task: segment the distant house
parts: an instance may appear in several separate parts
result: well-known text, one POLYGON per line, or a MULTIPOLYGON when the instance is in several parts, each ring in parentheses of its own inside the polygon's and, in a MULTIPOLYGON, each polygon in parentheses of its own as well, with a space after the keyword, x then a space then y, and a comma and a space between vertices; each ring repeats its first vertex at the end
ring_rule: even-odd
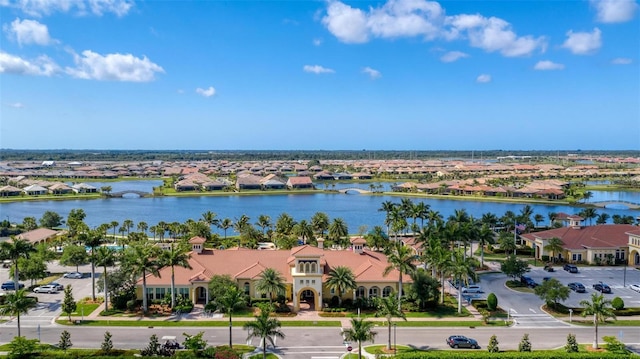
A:
POLYGON ((226 187, 225 183, 221 181, 215 180, 216 181, 211 181, 202 183, 202 188, 208 191, 221 190, 222 190, 226 187))
POLYGON ((23 191, 21 189, 13 186, 8 185, 6 186, 0 187, 0 197, 16 196, 21 195, 19 194, 23 191))
POLYGON ((72 185, 73 192, 80 193, 96 193, 99 191, 96 187, 89 185, 85 183, 81 183, 72 185))
POLYGON ((58 231, 47 228, 39 228, 34 230, 22 233, 16 236, 17 239, 25 240, 34 245, 38 244, 43 242, 46 243, 50 241, 63 232, 58 231))
POLYGON ((295 177, 290 177, 287 182, 287 187, 290 189, 301 189, 314 188, 313 183, 310 177, 306 176, 299 176, 295 177))
POLYGON ((176 191, 192 191, 200 189, 200 185, 196 183, 189 179, 185 179, 179 181, 174 184, 174 187, 176 191))
POLYGON ((317 180, 334 180, 334 175, 331 173, 327 171, 323 171, 313 175, 313 178, 317 180))
POLYGON ((23 187, 23 192, 27 194, 28 195, 43 195, 47 193, 48 191, 47 189, 41 186, 37 185, 33 184, 35 185, 30 185, 24 188, 23 187))
POLYGON ((262 186, 262 188, 267 189, 285 189, 286 187, 286 181, 279 177, 274 174, 269 174, 260 180, 260 182, 262 186))
POLYGON ((71 187, 63 183, 55 183, 49 187, 49 192, 53 194, 65 194, 70 193, 73 191, 71 187))
POLYGON ((236 190, 242 190, 261 189, 262 187, 261 181, 261 177, 250 174, 244 174, 237 177, 236 184, 236 190))
POLYGON ((353 179, 353 176, 351 174, 347 173, 335 173, 332 177, 336 180, 349 180, 353 179))

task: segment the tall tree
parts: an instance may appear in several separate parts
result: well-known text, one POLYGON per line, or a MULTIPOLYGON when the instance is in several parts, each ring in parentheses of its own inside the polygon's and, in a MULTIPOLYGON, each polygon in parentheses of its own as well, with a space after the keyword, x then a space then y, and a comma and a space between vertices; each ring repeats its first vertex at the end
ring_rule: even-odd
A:
POLYGON ((280 294, 284 294, 286 289, 284 279, 278 271, 272 268, 266 268, 260 275, 256 283, 256 290, 261 293, 267 294, 269 295, 270 303, 273 301, 273 294, 279 295, 280 294))
POLYGON ((143 311, 145 314, 148 310, 148 300, 146 280, 146 276, 150 273, 156 276, 158 275, 158 259, 161 249, 150 242, 144 241, 145 242, 135 243, 130 246, 126 247, 124 251, 122 265, 133 273, 142 277, 143 307, 143 311))
POLYGON ((233 221, 229 218, 224 218, 220 223, 220 227, 223 231, 225 241, 227 238, 227 230, 233 226, 233 221))
POLYGON ((312 216, 311 220, 311 224, 315 232, 320 236, 324 236, 324 233, 328 230, 330 221, 328 216, 326 213, 322 212, 317 212, 312 216))
POLYGON ((481 259, 480 266, 484 269, 484 251, 485 245, 489 244, 493 244, 495 241, 495 232, 485 223, 480 229, 476 238, 479 242, 480 248, 481 253, 480 254, 481 259))
POLYGON ((221 296, 217 297, 214 302, 217 308, 223 312, 228 316, 229 320, 229 347, 232 348, 232 315, 235 310, 246 306, 246 295, 241 291, 240 291, 236 285, 230 285, 226 290, 221 296))
POLYGON ((275 224, 276 232, 277 236, 282 237, 287 237, 291 235, 295 224, 294 220, 289 214, 285 213, 281 213, 277 219, 275 224))
POLYGON ((595 223, 599 225, 606 224, 609 218, 610 218, 609 214, 605 213, 601 213, 597 218, 595 223))
POLYGON ((259 338, 262 343, 263 359, 266 359, 266 353, 267 341, 271 343, 272 346, 275 346, 274 340, 276 337, 281 339, 285 338, 285 334, 281 330, 281 324, 278 319, 270 317, 270 311, 263 307, 260 314, 256 316, 254 321, 249 321, 244 324, 243 328, 248 331, 247 341, 253 338, 259 338))
POLYGON ((461 314, 462 312, 462 287, 467 286, 469 282, 469 278, 476 280, 477 278, 476 274, 474 270, 474 259, 470 257, 466 259, 461 252, 457 251, 453 253, 451 262, 450 271, 457 283, 459 283, 460 287, 458 290, 458 313, 461 314))
POLYGON ((256 225, 260 227, 262 231, 262 235, 263 239, 265 237, 266 229, 270 227, 272 225, 270 216, 266 215, 259 215, 257 223, 256 221, 256 225))
POLYGON ((373 342, 377 333, 372 329, 375 327, 375 323, 371 321, 367 321, 364 319, 353 318, 351 321, 351 328, 344 331, 343 335, 347 341, 353 341, 357 342, 358 346, 358 358, 362 359, 362 342, 370 341, 373 342))
POLYGON ((71 314, 76 311, 77 307, 77 303, 74 299, 71 285, 67 285, 64 289, 64 298, 61 306, 61 310, 66 313, 67 313, 69 322, 71 322, 71 314))
POLYGON ((60 264, 67 266, 75 266, 77 271, 79 272, 79 266, 82 265, 87 264, 89 260, 89 257, 84 246, 78 245, 68 245, 64 247, 62 255, 60 259, 60 264))
POLYGON ((104 246, 99 246, 96 250, 94 254, 94 261, 96 265, 103 267, 103 272, 102 276, 103 278, 105 311, 108 311, 109 301, 108 294, 108 290, 107 267, 115 265, 116 259, 116 252, 108 247, 104 246))
POLYGON ((63 219, 58 213, 51 211, 45 211, 40 220, 40 224, 43 228, 44 227, 52 229, 52 228, 60 226, 62 223, 63 219))
POLYGON ((556 258, 558 253, 561 253, 564 248, 564 243, 560 238, 556 237, 553 237, 548 240, 546 245, 544 246, 544 250, 552 253, 551 257, 554 263, 555 261, 556 263, 556 258))
POLYGON ((214 225, 218 225, 220 220, 216 218, 217 214, 211 211, 207 211, 202 214, 202 221, 208 225, 210 227, 214 225))
POLYGON ((15 316, 17 319, 17 325, 18 337, 22 336, 21 335, 21 331, 20 314, 27 314, 29 309, 35 306, 36 302, 33 297, 29 297, 25 289, 17 289, 16 291, 7 294, 3 305, 0 305, 0 314, 5 315, 15 316))
POLYGON ((392 318, 400 318, 406 321, 406 316, 404 312, 400 308, 397 296, 391 295, 390 296, 376 299, 376 316, 385 317, 386 319, 388 330, 388 337, 387 350, 390 351, 391 349, 391 336, 392 318))
POLYGON ((127 235, 129 234, 131 229, 134 225, 134 223, 131 219, 127 219, 123 221, 123 227, 125 228, 127 235))
POLYGON ((378 209, 378 211, 382 211, 385 212, 385 219, 384 223, 386 224, 387 228, 387 232, 390 236, 390 225, 391 223, 390 218, 390 214, 392 210, 396 207, 396 204, 390 201, 385 201, 381 204, 381 208, 378 209))
POLYGON ((177 243, 172 242, 170 247, 162 251, 159 257, 159 262, 160 266, 166 266, 171 268, 171 308, 175 308, 176 302, 175 273, 175 267, 179 266, 184 268, 191 269, 189 262, 190 255, 188 254, 190 250, 188 242, 181 241, 177 243))
POLYGON ((334 218, 330 225, 328 234, 328 238, 335 243, 336 243, 342 247, 344 247, 346 243, 345 244, 345 239, 348 235, 348 229, 347 225, 342 218, 334 218))
POLYGON ((604 323, 608 318, 617 319, 611 304, 611 301, 607 299, 601 294, 593 293, 590 300, 583 300, 579 303, 583 308, 582 316, 593 315, 595 333, 594 337, 593 348, 598 349, 598 327, 600 323, 604 323))
POLYGON ((326 284, 329 289, 336 291, 339 305, 341 305, 342 301, 342 295, 349 290, 354 290, 357 288, 357 284, 355 276, 350 268, 346 266, 337 266, 330 271, 326 284))
POLYGON ((35 249, 31 243, 24 239, 13 238, 9 241, 5 241, 0 243, 0 258, 6 260, 10 260, 14 268, 14 281, 16 284, 16 288, 18 288, 19 278, 19 274, 18 263, 20 258, 28 259, 35 249))
POLYGON ((303 219, 294 226, 294 230, 293 231, 295 235, 299 236, 302 240, 303 244, 306 244, 308 239, 312 239, 313 237, 313 229, 311 225, 307 221, 303 219))
POLYGON ((414 264, 415 256, 410 247, 406 246, 400 242, 396 242, 393 246, 391 252, 387 257, 388 264, 383 272, 383 276, 388 275, 393 270, 397 270, 399 274, 398 283, 398 309, 401 309, 402 296, 404 295, 402 286, 403 282, 403 275, 408 274, 412 274, 416 268, 415 262, 414 264))

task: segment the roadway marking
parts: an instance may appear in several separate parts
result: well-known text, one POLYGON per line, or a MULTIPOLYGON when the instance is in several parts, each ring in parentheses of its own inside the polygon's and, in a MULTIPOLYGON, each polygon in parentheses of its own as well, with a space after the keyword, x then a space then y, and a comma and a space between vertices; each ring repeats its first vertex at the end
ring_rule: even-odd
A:
POLYGON ((530 308, 528 309, 533 313, 537 313, 534 309, 530 308))

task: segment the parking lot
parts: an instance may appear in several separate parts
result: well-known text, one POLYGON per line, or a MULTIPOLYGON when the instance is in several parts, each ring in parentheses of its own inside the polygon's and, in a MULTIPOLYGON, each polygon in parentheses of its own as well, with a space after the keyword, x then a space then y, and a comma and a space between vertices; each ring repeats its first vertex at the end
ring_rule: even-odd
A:
POLYGON ((571 307, 578 307, 581 300, 589 300, 592 293, 600 293, 593 289, 593 285, 601 281, 609 285, 612 290, 612 294, 604 294, 608 299, 612 299, 617 296, 623 299, 626 307, 640 307, 640 293, 633 291, 627 287, 631 284, 640 284, 640 271, 634 268, 614 267, 579 267, 579 273, 570 273, 563 270, 561 265, 557 265, 554 272, 549 272, 537 268, 532 270, 527 274, 538 283, 542 283, 544 277, 550 277, 559 280, 562 284, 566 285, 571 282, 581 282, 586 288, 586 293, 577 293, 572 291, 568 300, 562 304, 571 307))

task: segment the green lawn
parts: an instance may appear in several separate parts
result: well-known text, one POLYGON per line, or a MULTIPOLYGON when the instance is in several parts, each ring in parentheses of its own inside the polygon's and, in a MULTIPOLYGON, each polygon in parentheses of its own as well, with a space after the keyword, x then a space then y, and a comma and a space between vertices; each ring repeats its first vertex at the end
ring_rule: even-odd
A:
MULTIPOLYGON (((97 309, 100 305, 99 303, 92 303, 78 302, 77 305, 76 310, 70 314, 72 317, 87 316, 97 309)), ((61 316, 66 317, 69 315, 65 312, 62 312, 61 316)))
MULTIPOLYGON (((228 327, 228 320, 216 321, 176 321, 168 320, 85 320, 81 323, 77 325, 88 326, 101 326, 136 327, 228 327)), ((283 327, 308 327, 312 326, 333 327, 341 327, 340 321, 280 321, 283 327)), ((76 325, 72 323, 65 319, 60 319, 55 322, 62 325, 76 325)), ((240 327, 248 320, 237 321, 232 319, 233 326, 240 327)))

